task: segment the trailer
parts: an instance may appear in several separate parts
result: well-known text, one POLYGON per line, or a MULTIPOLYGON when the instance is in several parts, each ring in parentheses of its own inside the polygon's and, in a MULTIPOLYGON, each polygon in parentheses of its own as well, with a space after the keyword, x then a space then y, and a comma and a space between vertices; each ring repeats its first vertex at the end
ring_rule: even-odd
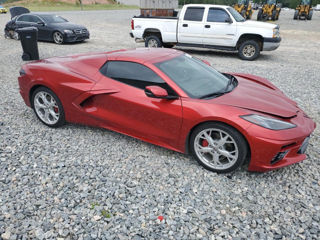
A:
POLYGON ((141 16, 147 16, 151 17, 158 16, 167 16, 172 17, 177 15, 177 12, 174 10, 178 8, 178 0, 140 0, 140 10, 141 16))

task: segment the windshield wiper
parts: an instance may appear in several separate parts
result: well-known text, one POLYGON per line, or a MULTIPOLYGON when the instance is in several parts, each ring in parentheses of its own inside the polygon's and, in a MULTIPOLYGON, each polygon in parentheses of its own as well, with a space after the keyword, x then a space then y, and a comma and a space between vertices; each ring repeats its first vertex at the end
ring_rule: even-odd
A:
POLYGON ((231 74, 227 85, 225 89, 226 92, 231 84, 232 85, 233 85, 235 78, 235 76, 234 78, 231 74))
POLYGON ((204 95, 199 98, 202 99, 203 99, 211 97, 218 97, 227 93, 231 92, 233 89, 228 90, 229 86, 232 85, 233 85, 235 78, 236 77, 231 76, 229 79, 228 83, 224 90, 222 91, 220 91, 204 95))
POLYGON ((220 91, 204 95, 199 98, 199 99, 203 99, 211 97, 218 97, 227 93, 231 92, 231 90, 227 91, 220 91))

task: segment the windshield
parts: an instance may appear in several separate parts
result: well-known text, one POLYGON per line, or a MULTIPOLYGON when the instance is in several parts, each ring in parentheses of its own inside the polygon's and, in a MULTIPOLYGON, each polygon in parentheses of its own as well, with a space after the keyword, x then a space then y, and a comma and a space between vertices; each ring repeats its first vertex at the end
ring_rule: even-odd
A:
POLYGON ((68 22, 67 20, 59 16, 55 15, 42 15, 41 18, 43 18, 46 23, 61 23, 68 22))
POLYGON ((180 56, 163 62, 156 63, 155 65, 163 72, 175 82, 187 95, 192 98, 201 98, 204 96, 224 91, 228 87, 229 79, 211 67, 199 60, 194 58, 187 54, 184 54, 180 56))
POLYGON ((228 9, 227 7, 228 10, 236 21, 239 22, 241 22, 245 21, 245 17, 244 19, 234 8, 229 7, 228 9))
POLYGON ((310 0, 302 0, 301 3, 301 5, 310 5, 310 0))
POLYGON ((267 2, 269 5, 276 4, 276 0, 268 0, 267 2))
POLYGON ((248 0, 238 0, 238 5, 240 5, 244 4, 245 5, 247 1, 248 0))

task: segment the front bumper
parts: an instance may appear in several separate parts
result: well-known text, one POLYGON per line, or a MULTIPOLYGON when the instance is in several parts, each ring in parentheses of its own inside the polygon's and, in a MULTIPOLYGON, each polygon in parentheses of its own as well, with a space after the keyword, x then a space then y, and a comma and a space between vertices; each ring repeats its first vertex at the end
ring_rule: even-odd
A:
MULTIPOLYGON (((253 171, 263 172, 281 168, 302 161, 306 158, 305 149, 306 151, 307 141, 304 141, 309 137, 316 127, 316 124, 301 111, 299 111, 297 117, 295 117, 294 122, 297 126, 296 128, 288 129, 287 130, 273 131, 273 135, 268 135, 268 131, 271 133, 272 130, 266 130, 260 136, 251 137, 248 139, 251 151, 251 159, 248 170, 253 171)), ((257 131, 261 131, 261 127, 253 125, 248 129, 249 135, 253 134, 257 135, 257 131)))
POLYGON ((270 51, 275 50, 280 46, 281 38, 281 37, 277 38, 264 38, 263 49, 263 51, 270 51))
POLYGON ((74 34, 68 35, 70 34, 65 34, 64 38, 64 42, 78 42, 83 41, 90 38, 90 35, 88 31, 87 33, 83 34, 74 34))

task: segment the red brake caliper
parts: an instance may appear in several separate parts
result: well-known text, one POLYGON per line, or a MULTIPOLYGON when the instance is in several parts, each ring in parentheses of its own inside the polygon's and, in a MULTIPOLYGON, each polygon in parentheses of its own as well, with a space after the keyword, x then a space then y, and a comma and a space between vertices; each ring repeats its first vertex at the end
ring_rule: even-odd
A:
POLYGON ((202 139, 202 144, 201 142, 202 147, 206 147, 210 145, 209 144, 208 141, 204 139, 203 141, 202 139))
POLYGON ((55 113, 58 113, 59 111, 58 107, 55 107, 53 108, 55 113))

